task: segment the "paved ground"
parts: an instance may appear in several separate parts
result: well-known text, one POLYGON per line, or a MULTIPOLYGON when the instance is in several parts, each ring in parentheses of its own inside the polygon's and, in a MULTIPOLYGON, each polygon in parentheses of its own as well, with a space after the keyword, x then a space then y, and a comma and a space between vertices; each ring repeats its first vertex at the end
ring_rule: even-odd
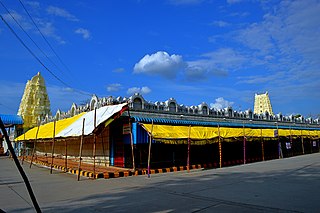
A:
MULTIPOLYGON (((314 154, 231 167, 219 169, 186 171, 152 175, 150 179, 145 176, 132 176, 123 178, 91 180, 82 176, 81 181, 76 181, 76 175, 66 174, 56 170, 51 176, 48 169, 35 167, 29 168, 28 164, 24 163, 24 169, 28 176, 40 206, 43 212, 320 212, 319 196, 320 182, 320 153, 314 154)), ((0 158, 0 209, 7 212, 34 212, 33 207, 23 182, 12 160, 5 158, 0 158)))

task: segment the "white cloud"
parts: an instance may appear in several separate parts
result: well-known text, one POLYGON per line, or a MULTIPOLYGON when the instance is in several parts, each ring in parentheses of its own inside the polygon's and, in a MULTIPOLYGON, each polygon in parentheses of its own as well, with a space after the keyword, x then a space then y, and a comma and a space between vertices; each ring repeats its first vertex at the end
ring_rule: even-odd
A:
POLYGON ((27 20, 24 16, 13 10, 9 12, 11 13, 9 14, 10 13, 4 14, 2 15, 5 20, 10 23, 14 25, 16 25, 15 19, 26 31, 31 29, 33 28, 32 24, 27 21, 25 20, 27 20))
POLYGON ((238 40, 250 48, 259 50, 262 52, 269 52, 273 53, 277 51, 283 56, 288 56, 292 57, 297 54, 301 54, 304 58, 307 57, 318 58, 320 50, 320 32, 318 29, 318 24, 320 17, 320 4, 316 1, 310 0, 312 1, 291 1, 283 2, 273 9, 268 13, 263 16, 264 20, 260 23, 256 23, 238 32, 238 40))
POLYGON ((66 10, 65 9, 53 6, 49 6, 46 11, 47 11, 48 14, 53 15, 60 17, 65 18, 70 21, 80 21, 77 18, 66 10))
POLYGON ((159 52, 149 55, 145 55, 139 62, 135 64, 134 69, 134 73, 140 73, 152 75, 159 75, 163 77, 171 79, 175 78, 177 74, 185 65, 183 61, 182 56, 178 55, 174 55, 174 54, 170 56, 167 52, 159 51, 159 52))
POLYGON ((229 70, 236 70, 241 68, 247 62, 249 62, 249 58, 247 56, 240 52, 231 48, 222 48, 215 51, 210 52, 202 55, 200 59, 192 61, 188 61, 188 66, 191 67, 199 67, 203 69, 210 70, 213 70, 213 73, 211 71, 208 73, 214 74, 219 74, 228 75, 229 70))
MULTIPOLYGON (((3 16, 5 20, 13 25, 17 25, 14 19, 20 24, 25 31, 34 33, 40 35, 38 31, 34 26, 28 17, 24 16, 20 14, 15 11, 11 11, 10 14, 4 14, 3 16)), ((41 18, 34 17, 39 28, 42 34, 48 37, 50 37, 62 44, 67 43, 56 33, 56 29, 53 24, 53 23, 41 18)), ((35 11, 36 10, 40 10, 40 7, 37 7, 37 2, 31 2, 31 6, 34 6, 35 11)))
POLYGON ((87 40, 91 38, 91 36, 89 30, 82 28, 77 28, 79 29, 75 30, 75 33, 78 34, 82 35, 83 39, 86 39, 87 40))
POLYGON ((186 80, 191 81, 202 81, 207 80, 211 77, 214 76, 219 77, 223 77, 228 76, 228 71, 214 68, 212 67, 207 68, 200 65, 197 65, 193 66, 188 66, 185 71, 185 76, 186 80))
POLYGON ((122 87, 122 85, 118 83, 114 83, 116 84, 109 84, 107 87, 107 91, 110 92, 114 92, 119 91, 122 87))
POLYGON ((66 42, 56 33, 56 29, 55 28, 51 22, 47 22, 39 21, 39 28, 42 34, 46 36, 51 37, 53 38, 61 44, 65 44, 66 42))
POLYGON ((223 109, 233 105, 234 103, 235 102, 231 102, 226 100, 222 97, 218 97, 220 98, 215 99, 215 103, 210 103, 210 107, 216 109, 223 109))
POLYGON ((128 89, 127 92, 128 95, 133 95, 135 93, 141 93, 139 94, 143 95, 147 94, 151 92, 151 89, 149 87, 145 86, 141 88, 137 87, 133 87, 128 89))

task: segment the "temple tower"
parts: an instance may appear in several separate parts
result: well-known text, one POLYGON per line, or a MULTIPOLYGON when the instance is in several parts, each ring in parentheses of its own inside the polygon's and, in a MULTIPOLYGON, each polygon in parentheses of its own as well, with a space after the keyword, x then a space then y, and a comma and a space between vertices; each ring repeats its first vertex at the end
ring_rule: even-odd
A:
POLYGON ((50 103, 47 92, 44 79, 38 71, 37 75, 27 82, 21 101, 18 113, 24 120, 24 129, 28 129, 37 126, 38 122, 44 119, 45 116, 51 114, 50 107, 50 103))
POLYGON ((255 94, 254 111, 255 114, 262 114, 268 111, 269 115, 274 115, 273 113, 271 104, 270 99, 267 91, 266 93, 262 94, 255 94))

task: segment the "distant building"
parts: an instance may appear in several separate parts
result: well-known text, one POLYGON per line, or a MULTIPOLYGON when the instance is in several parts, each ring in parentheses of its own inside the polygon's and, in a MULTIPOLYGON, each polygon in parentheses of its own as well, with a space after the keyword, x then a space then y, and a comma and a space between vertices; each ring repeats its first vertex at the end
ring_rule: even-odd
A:
POLYGON ((33 127, 37 126, 38 122, 44 119, 46 115, 51 115, 50 107, 50 103, 47 92, 44 79, 38 71, 37 75, 27 82, 26 85, 23 96, 21 100, 20 106, 18 111, 18 115, 22 117, 24 122, 23 129, 29 129, 33 127))
POLYGON ((254 114, 263 114, 267 112, 270 115, 274 115, 271 104, 270 99, 267 91, 266 93, 262 94, 255 94, 254 110, 254 114))

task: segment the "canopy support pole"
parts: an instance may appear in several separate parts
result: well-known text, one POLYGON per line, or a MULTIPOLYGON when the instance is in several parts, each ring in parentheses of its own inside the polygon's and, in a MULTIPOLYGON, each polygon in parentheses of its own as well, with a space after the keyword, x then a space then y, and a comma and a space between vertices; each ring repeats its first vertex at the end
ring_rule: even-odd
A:
POLYGON ((279 159, 283 158, 282 149, 280 140, 279 131, 278 125, 276 122, 277 133, 278 147, 278 157, 279 159))
POLYGON ((93 140, 93 177, 95 180, 95 166, 96 150, 96 135, 95 131, 96 127, 96 109, 95 107, 94 114, 94 125, 93 140))
POLYGON ((24 157, 26 153, 26 144, 25 135, 25 131, 24 133, 24 137, 23 146, 24 148, 22 154, 22 158, 21 163, 23 166, 24 158, 24 157))
POLYGON ((81 162, 82 158, 82 150, 83 146, 84 134, 85 118, 83 118, 82 134, 81 137, 80 145, 79 158, 78 173, 77 179, 79 182, 80 178, 81 162))
POLYGON ((68 152, 67 147, 67 140, 65 140, 65 171, 66 173, 68 169, 67 168, 68 165, 67 160, 68 153, 67 150, 68 152))
POLYGON ((99 133, 101 134, 101 141, 103 153, 104 158, 105 168, 107 166, 107 162, 105 154, 105 151, 103 137, 103 132, 99 133))
POLYGON ((261 134, 260 138, 261 142, 262 156, 262 161, 265 161, 265 157, 264 148, 264 143, 262 135, 262 128, 261 130, 261 134))
POLYGON ((129 120, 130 136, 130 141, 131 145, 132 157, 133 171, 135 171, 135 165, 134 150, 133 140, 132 131, 131 119, 129 107, 128 105, 128 114, 129 120))
POLYGON ((43 142, 44 148, 45 153, 46 163, 48 163, 48 158, 47 147, 46 142, 43 142))
POLYGON ((246 164, 246 137, 244 125, 244 121, 243 123, 243 164, 246 164))
POLYGON ((34 155, 36 150, 36 146, 38 134, 40 126, 40 122, 39 122, 36 134, 36 137, 34 141, 34 145, 33 149, 32 154, 30 165, 30 169, 31 168, 33 161, 34 155))
POLYGON ((220 127, 218 124, 218 138, 219 152, 219 167, 222 168, 222 147, 220 135, 220 127))
POLYGON ((54 119, 53 134, 52 148, 51 157, 50 172, 50 174, 52 174, 52 170, 54 157, 54 153, 55 139, 55 134, 56 122, 54 119))
POLYGON ((148 163, 147 168, 148 174, 148 178, 150 178, 150 166, 151 152, 151 146, 153 138, 152 136, 153 130, 153 126, 154 124, 152 119, 152 125, 150 135, 149 145, 148 154, 148 163))
POLYGON ((190 147, 191 141, 190 137, 191 129, 191 125, 189 125, 188 134, 188 141, 187 156, 187 171, 190 172, 190 147))
POLYGON ((292 156, 294 156, 293 149, 293 140, 291 131, 291 127, 290 130, 290 142, 291 152, 292 156))
POLYGON ((304 140, 302 132, 302 129, 301 132, 301 137, 302 151, 303 156, 305 154, 304 147, 304 140))

